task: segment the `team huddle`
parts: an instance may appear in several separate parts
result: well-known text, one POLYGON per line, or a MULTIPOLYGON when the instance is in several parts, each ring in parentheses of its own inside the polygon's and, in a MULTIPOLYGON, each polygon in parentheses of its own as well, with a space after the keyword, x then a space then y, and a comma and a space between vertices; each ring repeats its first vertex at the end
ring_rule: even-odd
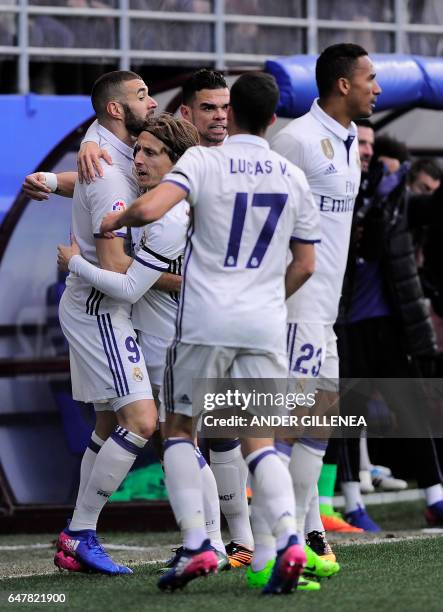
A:
POLYGON ((157 586, 171 591, 198 577, 246 564, 247 585, 269 595, 321 588, 316 578, 335 575, 340 568, 326 539, 320 513, 317 486, 327 442, 307 437, 281 440, 261 437, 209 440, 210 467, 199 450, 192 417, 203 408, 193 403, 193 379, 308 379, 317 391, 317 402, 330 405, 337 401, 339 370, 334 329, 348 252, 354 202, 359 190, 361 170, 355 119, 371 116, 380 91, 368 53, 358 45, 342 44, 326 48, 317 60, 316 77, 319 95, 306 115, 289 123, 269 144, 263 137, 273 122, 280 92, 272 76, 257 71, 241 75, 229 91, 221 73, 207 69, 196 72, 184 86, 180 119, 165 113, 154 116, 156 105, 141 77, 130 71, 109 72, 96 80, 91 99, 97 118, 85 136, 79 156, 80 175, 40 173, 29 176, 29 193, 44 200, 53 191, 72 198, 72 245, 59 247, 58 267, 70 272, 59 308, 60 324, 69 343, 73 399, 94 404, 97 422, 81 464, 80 483, 74 513, 58 539, 54 564, 69 571, 94 571, 114 575, 133 573, 130 568, 115 564, 96 536, 97 520, 110 495, 116 491, 150 438, 162 435, 162 460, 170 503, 184 542, 162 571, 157 586), (220 510, 227 520, 231 541, 225 547, 220 530, 220 510), (250 513, 246 493, 248 475, 252 492, 250 513))

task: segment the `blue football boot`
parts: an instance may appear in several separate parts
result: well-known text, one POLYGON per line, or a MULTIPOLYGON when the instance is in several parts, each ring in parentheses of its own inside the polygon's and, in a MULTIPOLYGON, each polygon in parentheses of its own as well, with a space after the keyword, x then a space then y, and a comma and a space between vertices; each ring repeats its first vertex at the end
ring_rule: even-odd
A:
POLYGON ((277 552, 275 563, 269 580, 261 593, 265 595, 272 594, 287 594, 297 587, 298 581, 306 564, 306 555, 303 547, 299 545, 297 537, 293 534, 289 539, 285 548, 277 552))
POLYGON ((184 548, 180 548, 177 552, 173 566, 161 576, 158 582, 158 587, 162 590, 169 590, 174 591, 175 589, 182 588, 190 581, 200 576, 206 576, 212 573, 217 573, 218 559, 209 539, 206 538, 199 549, 193 550, 184 548))
POLYGON ((100 543, 94 530, 71 531, 66 529, 60 534, 58 543, 62 544, 59 549, 71 556, 87 569, 111 575, 124 574, 133 574, 132 570, 125 566, 121 566, 115 563, 108 554, 100 543))

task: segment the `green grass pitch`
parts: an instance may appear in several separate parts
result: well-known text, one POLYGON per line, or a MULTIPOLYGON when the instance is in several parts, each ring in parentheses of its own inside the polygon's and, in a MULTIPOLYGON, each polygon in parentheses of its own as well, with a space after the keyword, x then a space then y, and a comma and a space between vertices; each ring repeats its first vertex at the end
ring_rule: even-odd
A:
MULTIPOLYGON (((299 593, 271 598, 261 596, 259 592, 246 589, 244 570, 233 570, 190 583, 184 590, 173 593, 162 593, 157 589, 158 567, 152 560, 164 558, 170 545, 178 540, 177 533, 149 534, 107 533, 105 542, 148 547, 147 551, 126 550, 111 553, 121 562, 133 562, 134 575, 129 577, 114 577, 61 573, 55 572, 44 575, 34 575, 51 569, 52 550, 44 547, 29 551, 0 549, 0 567, 4 576, 8 567, 26 576, 0 579, 0 610, 27 609, 78 610, 84 612, 92 611, 207 612, 266 612, 275 610, 305 612, 440 612, 443 608, 443 535, 426 537, 418 531, 408 531, 395 518, 415 515, 416 504, 399 504, 396 508, 391 505, 387 515, 400 531, 377 534, 377 540, 356 540, 356 536, 346 539, 335 538, 334 550, 342 567, 340 574, 332 579, 322 581, 321 591, 314 593, 299 593), (67 603, 49 606, 40 604, 9 604, 6 597, 11 593, 66 593, 67 603), (151 564, 144 563, 151 557, 151 564)), ((19 545, 24 543, 49 542, 49 535, 0 537, 0 545, 19 545)), ((386 516, 387 508, 379 508, 373 514, 378 518, 386 516)))

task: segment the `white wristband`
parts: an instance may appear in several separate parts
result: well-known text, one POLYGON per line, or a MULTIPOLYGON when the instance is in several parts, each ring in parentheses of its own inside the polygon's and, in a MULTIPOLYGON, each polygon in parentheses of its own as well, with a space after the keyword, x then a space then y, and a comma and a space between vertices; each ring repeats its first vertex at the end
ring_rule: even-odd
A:
POLYGON ((43 175, 42 176, 42 182, 46 184, 46 186, 52 191, 50 192, 54 192, 58 189, 58 184, 57 175, 54 173, 47 172, 43 172, 39 174, 43 175))

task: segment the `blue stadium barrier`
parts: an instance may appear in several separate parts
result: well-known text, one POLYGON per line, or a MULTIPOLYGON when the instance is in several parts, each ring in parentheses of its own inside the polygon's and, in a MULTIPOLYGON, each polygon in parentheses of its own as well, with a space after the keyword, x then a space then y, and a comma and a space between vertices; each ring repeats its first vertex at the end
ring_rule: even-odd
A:
MULTIPOLYGON (((44 96, 30 94, 25 96, 9 95, 0 95, 0 128, 4 144, 0 151, 0 221, 13 203, 19 191, 24 177, 37 169, 44 158, 72 131, 93 115, 93 110, 88 96, 44 96)), ((435 109, 443 109, 443 58, 437 58, 387 54, 371 56, 375 62, 378 80, 383 89, 376 111, 412 106, 435 109)), ((266 61, 266 70, 276 77, 281 95, 278 110, 278 116, 294 118, 308 111, 313 100, 317 95, 315 80, 315 68, 316 56, 295 55, 266 61)))
MULTIPOLYGON (((443 109, 443 58, 439 58, 399 55, 375 54, 370 57, 374 61, 378 81, 383 90, 377 104, 376 111, 393 110, 405 107, 419 107, 439 110, 443 109)), ((309 110, 313 100, 318 94, 315 79, 315 65, 317 56, 311 55, 297 55, 266 61, 266 70, 276 78, 280 91, 280 99, 277 114, 282 117, 294 118, 300 116, 309 110)))
POLYGON ((31 94, 25 96, 15 95, 0 95, 0 129, 3 145, 0 149, 0 221, 13 203, 21 187, 24 177, 35 170, 43 160, 54 148, 60 142, 77 127, 94 114, 89 96, 46 96, 31 94))

